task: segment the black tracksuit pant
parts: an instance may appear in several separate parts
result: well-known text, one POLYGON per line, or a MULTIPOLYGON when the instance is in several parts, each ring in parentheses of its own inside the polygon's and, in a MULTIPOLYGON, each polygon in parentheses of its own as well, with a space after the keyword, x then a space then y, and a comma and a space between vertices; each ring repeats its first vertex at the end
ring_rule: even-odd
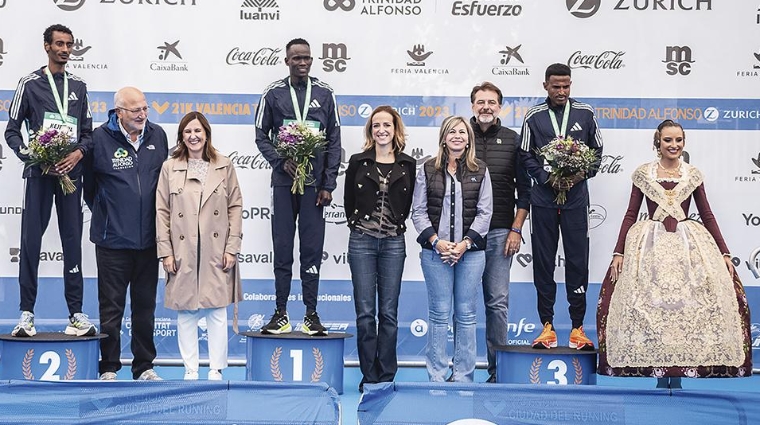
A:
POLYGON ((64 195, 57 177, 46 175, 42 176, 26 178, 21 227, 21 237, 19 267, 20 310, 34 312, 38 287, 38 276, 42 239, 51 217, 53 201, 55 202, 59 231, 63 254, 63 271, 64 293, 70 316, 82 312, 83 288, 83 279, 81 269, 82 246, 81 244, 83 225, 81 178, 72 179, 77 188, 73 194, 64 195))
POLYGON ((300 257, 300 275, 302 286, 303 300, 307 312, 316 311, 319 275, 322 259, 325 230, 325 224, 322 206, 316 206, 317 190, 313 187, 306 187, 304 195, 291 194, 291 186, 272 186, 273 206, 272 229, 276 299, 276 308, 281 311, 286 311, 287 303, 291 288, 294 242, 297 220, 298 226, 300 257))
POLYGON ((560 232, 561 231, 565 257, 565 274, 567 298, 569 305, 569 312, 573 329, 582 326, 586 310, 586 293, 588 286, 589 243, 588 234, 588 208, 567 209, 547 208, 531 206, 531 237, 533 252, 533 267, 534 281, 538 297, 538 311, 541 323, 553 323, 557 287, 554 276, 560 232))

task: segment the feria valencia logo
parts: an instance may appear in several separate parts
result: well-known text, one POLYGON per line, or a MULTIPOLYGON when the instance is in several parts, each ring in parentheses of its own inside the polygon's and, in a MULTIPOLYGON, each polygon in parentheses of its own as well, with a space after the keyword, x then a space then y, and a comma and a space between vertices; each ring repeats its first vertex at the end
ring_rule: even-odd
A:
POLYGON ((601 0, 566 0, 567 9, 572 15, 578 18, 588 18, 596 14, 599 9, 601 4, 601 0))

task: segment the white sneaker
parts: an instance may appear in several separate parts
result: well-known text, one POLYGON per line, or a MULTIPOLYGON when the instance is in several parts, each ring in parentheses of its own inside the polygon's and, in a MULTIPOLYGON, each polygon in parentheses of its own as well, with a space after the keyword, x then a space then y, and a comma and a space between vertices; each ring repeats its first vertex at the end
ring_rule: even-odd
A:
POLYGON ((197 370, 186 370, 185 374, 184 375, 184 380, 197 380, 199 379, 199 375, 197 370))
POLYGON ((219 370, 211 369, 210 369, 208 373, 208 380, 220 381, 223 379, 222 376, 221 372, 219 370))
POLYGON ((34 313, 27 311, 23 311, 21 315, 18 324, 14 328, 11 335, 15 337, 30 337, 36 335, 37 331, 34 325, 34 313))
POLYGON ((92 336, 98 333, 97 329, 89 320, 88 315, 81 313, 76 313, 69 319, 69 323, 65 329, 64 333, 67 335, 84 336, 92 336))
POLYGON ((104 372, 100 374, 99 380, 104 381, 116 381, 117 379, 117 374, 114 372, 104 372))
POLYGON ((163 380, 153 369, 149 369, 145 371, 136 379, 141 381, 158 380, 163 380))

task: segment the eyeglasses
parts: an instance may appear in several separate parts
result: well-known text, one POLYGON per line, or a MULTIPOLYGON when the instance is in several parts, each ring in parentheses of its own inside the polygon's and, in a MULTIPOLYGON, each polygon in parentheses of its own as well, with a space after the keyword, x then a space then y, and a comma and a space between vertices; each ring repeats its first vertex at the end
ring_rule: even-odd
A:
POLYGON ((132 114, 137 115, 141 113, 142 112, 146 114, 147 115, 149 111, 150 108, 147 106, 140 108, 129 109, 121 107, 119 107, 115 108, 118 109, 129 112, 132 114))

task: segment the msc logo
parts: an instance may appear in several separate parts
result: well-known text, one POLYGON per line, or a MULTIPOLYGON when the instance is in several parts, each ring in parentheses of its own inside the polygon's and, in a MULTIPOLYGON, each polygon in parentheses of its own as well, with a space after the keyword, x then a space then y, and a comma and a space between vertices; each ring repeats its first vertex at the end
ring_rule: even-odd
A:
POLYGON ((691 70, 691 64, 696 62, 692 60, 692 49, 688 46, 666 46, 665 60, 662 62, 666 64, 666 73, 671 76, 673 75, 680 74, 684 76, 690 74, 691 70))
POLYGON ((53 0, 54 4, 60 9, 66 11, 73 11, 77 10, 83 6, 85 0, 53 0))
POLYGON ((10 261, 13 263, 18 263, 20 260, 20 248, 9 248, 10 261))
POLYGON ((601 0, 566 0, 567 9, 572 15, 578 18, 588 18, 594 15, 599 9, 601 4, 601 0))
POLYGON ((120 147, 120 148, 117 149, 114 154, 114 158, 120 159, 123 158, 125 158, 130 155, 129 154, 125 149, 120 147))
POLYGON ((327 72, 337 71, 338 72, 344 72, 346 69, 347 61, 351 59, 347 54, 347 46, 343 43, 323 43, 322 48, 322 55, 319 59, 323 61, 323 70, 327 72))
POLYGON ((334 11, 340 8, 341 10, 346 11, 351 11, 355 6, 355 0, 324 0, 323 3, 325 9, 329 11, 334 11))

